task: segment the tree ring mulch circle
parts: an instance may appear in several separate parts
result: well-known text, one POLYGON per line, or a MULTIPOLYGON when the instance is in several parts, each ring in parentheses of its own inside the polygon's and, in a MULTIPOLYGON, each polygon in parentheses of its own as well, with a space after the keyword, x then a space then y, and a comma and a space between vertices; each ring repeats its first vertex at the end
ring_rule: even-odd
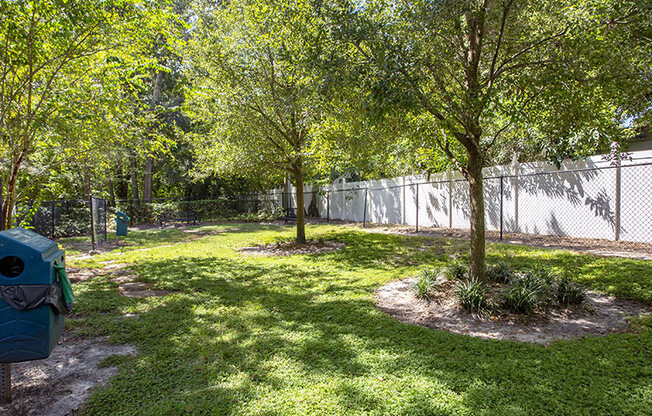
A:
POLYGON ((609 333, 625 331, 630 327, 628 317, 652 313, 652 307, 642 303, 618 298, 594 292, 588 290, 585 306, 576 309, 552 309, 543 317, 539 316, 528 320, 511 317, 499 318, 467 313, 459 309, 453 296, 440 297, 429 300, 418 299, 412 290, 417 278, 410 278, 391 282, 376 290, 376 299, 378 308, 402 322, 474 337, 502 340, 508 339, 523 342, 547 345, 556 340, 605 335, 609 333))
POLYGON ((238 250, 242 255, 257 256, 285 256, 311 254, 316 254, 330 252, 339 250, 345 247, 345 242, 327 240, 329 241, 309 240, 305 244, 301 244, 291 241, 254 246, 255 247, 245 247, 238 250))

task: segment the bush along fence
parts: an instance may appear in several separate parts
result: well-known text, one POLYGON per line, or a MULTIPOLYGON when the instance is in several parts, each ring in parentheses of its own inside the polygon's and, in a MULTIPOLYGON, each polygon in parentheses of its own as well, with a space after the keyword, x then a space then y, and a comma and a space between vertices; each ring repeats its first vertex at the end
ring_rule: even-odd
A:
POLYGON ((116 211, 121 211, 129 216, 131 225, 146 224, 156 224, 161 217, 178 212, 193 212, 199 221, 263 221, 283 218, 283 211, 273 200, 266 200, 259 193, 214 199, 158 199, 145 203, 139 200, 117 200, 114 206, 107 199, 92 197, 88 200, 67 200, 34 202, 30 201, 20 203, 15 206, 16 215, 14 225, 29 228, 47 237, 54 239, 66 237, 89 236, 94 247, 107 241, 109 232, 114 231, 116 211))
MULTIPOLYGON (((563 163, 561 169, 546 163, 517 164, 486 168, 484 181, 486 224, 487 230, 503 233, 524 233, 528 234, 616 240, 652 243, 652 151, 632 153, 632 159, 614 164, 599 156, 563 163)), ((468 229, 470 213, 468 184, 460 175, 453 172, 444 172, 430 177, 414 176, 363 182, 337 182, 316 192, 305 189, 305 212, 318 212, 319 217, 331 220, 412 226, 416 231, 424 227, 459 229, 468 229)), ((295 189, 287 195, 281 190, 271 190, 269 197, 277 201, 279 205, 296 208, 295 189)))
POLYGON ((54 239, 65 237, 90 236, 94 247, 107 241, 107 230, 109 223, 109 208, 106 199, 91 196, 89 200, 67 200, 34 202, 30 201, 20 203, 15 206, 15 226, 19 226, 32 229, 36 232, 47 237, 54 239))
POLYGON ((144 203, 138 200, 129 199, 116 201, 116 209, 122 211, 130 217, 132 225, 139 224, 153 224, 158 222, 160 217, 179 212, 193 212, 200 221, 218 221, 222 220, 233 221, 262 221, 280 219, 283 215, 282 209, 272 200, 264 198, 262 194, 244 194, 230 197, 207 199, 195 198, 173 199, 163 198, 144 203))

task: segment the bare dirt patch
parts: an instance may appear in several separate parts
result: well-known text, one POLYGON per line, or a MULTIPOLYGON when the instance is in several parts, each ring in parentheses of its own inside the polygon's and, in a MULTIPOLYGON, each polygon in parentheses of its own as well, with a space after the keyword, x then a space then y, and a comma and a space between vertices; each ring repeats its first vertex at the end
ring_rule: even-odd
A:
POLYGON ((65 333, 61 340, 48 359, 12 364, 13 400, 11 404, 0 406, 0 414, 4 416, 23 416, 27 415, 50 416, 66 416, 79 414, 85 402, 96 387, 106 385, 110 378, 118 372, 116 367, 100 367, 100 363, 106 358, 113 355, 136 355, 136 349, 130 346, 108 344, 105 338, 73 338, 70 333, 65 333))
POLYGON ((119 289, 122 295, 126 297, 133 298, 140 298, 157 297, 164 296, 170 293, 170 291, 161 290, 157 290, 153 289, 153 285, 148 283, 139 282, 135 282, 131 281, 119 285, 119 289))
POLYGON ((253 256, 284 256, 310 254, 315 254, 335 251, 344 248, 347 244, 337 241, 317 241, 311 240, 301 244, 291 241, 242 248, 238 250, 241 254, 253 256))
MULTIPOLYGON (((540 235, 517 233, 505 233, 501 241, 499 232, 494 231, 486 231, 487 241, 556 249, 563 249, 577 252, 609 257, 617 257, 646 260, 652 260, 652 243, 648 243, 579 238, 548 235, 540 235)), ((469 230, 443 228, 419 227, 419 233, 415 232, 415 228, 402 225, 388 224, 369 224, 363 229, 359 223, 353 223, 337 221, 331 221, 331 223, 345 225, 359 228, 363 231, 425 237, 441 237, 454 238, 462 240, 469 240, 470 236, 469 230)))
POLYGON ((598 336, 629 329, 628 317, 652 312, 652 308, 640 303, 588 291, 585 306, 577 309, 550 309, 545 315, 526 320, 518 316, 484 316, 466 313, 460 310, 453 297, 446 295, 437 296, 428 301, 417 298, 414 294, 413 287, 416 279, 412 278, 392 282, 378 289, 376 297, 378 307, 401 322, 420 325, 432 328, 475 337, 494 339, 509 339, 521 342, 535 343, 547 345, 555 340, 576 338, 588 336, 598 336))

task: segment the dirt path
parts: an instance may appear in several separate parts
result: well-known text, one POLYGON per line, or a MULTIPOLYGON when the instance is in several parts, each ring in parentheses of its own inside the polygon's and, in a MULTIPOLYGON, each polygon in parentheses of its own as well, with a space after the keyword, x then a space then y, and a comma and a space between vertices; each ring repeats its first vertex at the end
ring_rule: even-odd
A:
POLYGON ((66 332, 48 359, 12 364, 13 400, 10 405, 0 405, 0 416, 66 416, 79 414, 79 410, 97 386, 105 386, 109 379, 117 373, 117 367, 101 367, 100 364, 104 359, 113 355, 136 355, 136 349, 130 346, 108 344, 105 338, 76 338, 66 332))

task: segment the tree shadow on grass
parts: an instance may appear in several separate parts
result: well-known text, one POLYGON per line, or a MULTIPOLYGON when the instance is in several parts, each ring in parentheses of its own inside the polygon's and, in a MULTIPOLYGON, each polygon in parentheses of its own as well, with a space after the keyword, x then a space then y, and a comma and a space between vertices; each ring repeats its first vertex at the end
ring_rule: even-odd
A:
POLYGON ((362 283, 353 290, 355 275, 332 274, 315 264, 305 269, 299 264, 249 262, 215 257, 151 261, 138 265, 137 270, 161 288, 178 290, 176 294, 154 299, 123 301, 145 308, 138 318, 113 317, 116 324, 104 327, 116 342, 136 344, 142 354, 124 366, 109 388, 96 393, 86 412, 90 414, 291 414, 505 414, 586 414, 592 412, 622 414, 644 413, 649 408, 640 394, 650 388, 650 355, 640 352, 652 346, 651 333, 616 335, 554 344, 550 347, 476 339, 399 323, 374 308, 372 283, 362 283))

